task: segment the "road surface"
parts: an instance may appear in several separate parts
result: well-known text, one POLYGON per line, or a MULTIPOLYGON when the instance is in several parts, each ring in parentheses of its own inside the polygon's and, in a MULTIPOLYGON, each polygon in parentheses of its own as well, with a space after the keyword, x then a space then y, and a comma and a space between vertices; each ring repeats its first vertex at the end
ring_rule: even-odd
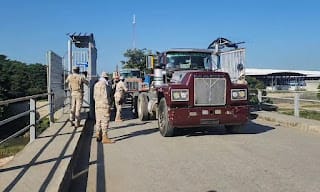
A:
POLYGON ((215 129, 193 130, 181 130, 176 137, 165 138, 160 135, 157 126, 157 121, 142 122, 136 119, 128 119, 125 121, 117 124, 112 121, 109 133, 111 138, 117 143, 108 145, 97 144, 94 137, 90 137, 90 156, 83 159, 86 163, 85 169, 79 171, 78 175, 82 176, 82 185, 73 185, 73 191, 80 190, 85 187, 87 191, 98 191, 119 192, 127 191, 138 192, 158 191, 163 192, 198 192, 223 192, 232 191, 242 192, 255 191, 271 192, 278 191, 303 192, 320 191, 320 135, 306 132, 296 129, 282 127, 255 120, 249 123, 247 127, 239 134, 227 134, 222 126, 215 129))

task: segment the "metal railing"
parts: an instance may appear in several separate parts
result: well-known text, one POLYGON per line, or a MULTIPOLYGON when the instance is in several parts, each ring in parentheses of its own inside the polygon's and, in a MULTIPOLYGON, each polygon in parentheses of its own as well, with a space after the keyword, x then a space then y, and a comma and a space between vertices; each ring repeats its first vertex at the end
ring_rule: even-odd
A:
POLYGON ((0 141, 0 144, 4 143, 9 140, 18 136, 25 132, 29 129, 30 137, 29 143, 35 140, 36 138, 36 126, 40 121, 49 116, 49 120, 50 122, 54 122, 54 94, 52 93, 43 93, 45 94, 41 94, 35 95, 19 98, 2 101, 0 101, 0 106, 7 105, 12 104, 10 103, 15 103, 29 100, 29 110, 23 112, 0 121, 0 126, 1 126, 8 123, 28 115, 28 113, 30 117, 29 120, 29 125, 28 125, 11 135, 4 139, 0 141), (36 99, 40 97, 46 97, 44 96, 48 96, 48 103, 39 107, 36 107, 36 99), (48 113, 38 119, 36 119, 37 110, 38 110, 47 106, 48 106, 48 113))
POLYGON ((289 110, 293 110, 293 115, 297 117, 301 117, 301 111, 305 111, 319 113, 320 115, 320 101, 317 97, 317 94, 320 94, 320 92, 312 91, 275 91, 257 90, 257 96, 259 103, 260 107, 262 105, 270 106, 270 109, 273 105, 275 109, 289 110), (262 93, 264 92, 265 94, 262 93))

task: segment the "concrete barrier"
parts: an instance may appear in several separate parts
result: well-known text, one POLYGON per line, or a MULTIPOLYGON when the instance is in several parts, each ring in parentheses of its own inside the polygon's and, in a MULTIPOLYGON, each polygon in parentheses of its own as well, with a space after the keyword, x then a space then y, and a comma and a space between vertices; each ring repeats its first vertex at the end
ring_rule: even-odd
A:
POLYGON ((301 118, 300 118, 293 116, 281 114, 277 112, 259 111, 253 113, 257 114, 257 119, 263 120, 271 122, 274 122, 282 126, 294 128, 298 128, 305 131, 310 131, 320 133, 320 121, 301 118))

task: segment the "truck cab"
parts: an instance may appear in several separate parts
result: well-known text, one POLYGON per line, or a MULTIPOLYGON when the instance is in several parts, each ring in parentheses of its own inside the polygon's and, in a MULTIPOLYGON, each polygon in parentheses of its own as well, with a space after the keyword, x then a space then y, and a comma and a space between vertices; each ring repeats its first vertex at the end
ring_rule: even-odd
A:
POLYGON ((215 127, 220 125, 224 125, 228 131, 233 132, 239 129, 245 125, 249 119, 248 96, 248 89, 246 85, 231 82, 229 74, 212 70, 212 51, 207 49, 171 49, 158 55, 158 62, 154 69, 153 81, 149 91, 139 94, 137 107, 138 115, 141 120, 147 120, 151 117, 157 118, 160 132, 162 136, 174 136, 174 130, 179 128, 204 127, 215 127))

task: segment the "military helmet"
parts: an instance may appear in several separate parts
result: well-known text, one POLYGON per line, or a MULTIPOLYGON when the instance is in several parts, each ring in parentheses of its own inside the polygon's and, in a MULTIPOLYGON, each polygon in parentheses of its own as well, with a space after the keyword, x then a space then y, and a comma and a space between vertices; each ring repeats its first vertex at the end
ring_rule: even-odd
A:
POLYGON ((106 72, 102 72, 101 77, 108 78, 108 74, 106 72))
POLYGON ((80 68, 77 66, 73 66, 72 69, 74 72, 79 72, 80 68))

